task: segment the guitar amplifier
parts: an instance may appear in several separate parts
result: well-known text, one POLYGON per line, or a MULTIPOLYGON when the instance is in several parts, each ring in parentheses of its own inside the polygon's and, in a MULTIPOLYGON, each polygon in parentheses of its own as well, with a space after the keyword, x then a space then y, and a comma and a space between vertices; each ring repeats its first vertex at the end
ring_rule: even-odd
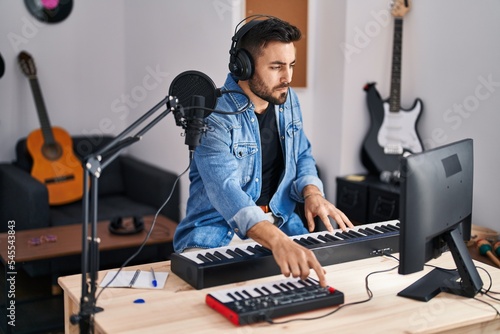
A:
POLYGON ((337 177, 336 182, 337 182, 336 203, 337 208, 344 212, 354 224, 358 225, 396 219, 399 219, 399 185, 382 182, 376 175, 350 175, 343 177, 337 177))

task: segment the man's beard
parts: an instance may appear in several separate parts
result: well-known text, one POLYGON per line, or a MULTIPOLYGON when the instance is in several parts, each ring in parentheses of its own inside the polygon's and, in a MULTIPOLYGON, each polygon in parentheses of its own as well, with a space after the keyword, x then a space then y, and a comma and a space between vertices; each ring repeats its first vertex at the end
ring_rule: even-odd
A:
POLYGON ((283 104, 286 100, 287 96, 287 92, 280 93, 279 97, 274 97, 272 94, 274 89, 289 87, 289 84, 283 84, 273 88, 269 89, 265 84, 261 78, 254 74, 254 75, 248 82, 249 87, 253 94, 254 94, 260 98, 275 105, 283 104))

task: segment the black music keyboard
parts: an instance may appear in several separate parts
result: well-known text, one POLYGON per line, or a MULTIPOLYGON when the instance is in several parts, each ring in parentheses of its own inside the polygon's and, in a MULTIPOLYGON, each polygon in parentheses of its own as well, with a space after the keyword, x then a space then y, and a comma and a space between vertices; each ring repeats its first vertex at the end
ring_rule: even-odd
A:
POLYGON ((331 287, 322 288, 315 280, 308 278, 307 280, 295 279, 286 279, 262 284, 258 284, 227 289, 209 293, 206 297, 206 304, 227 318, 235 325, 244 325, 259 322, 267 321, 284 316, 331 306, 339 305, 344 303, 344 294, 341 292, 331 287))
MULTIPOLYGON (((272 252, 254 241, 231 246, 181 253, 175 253, 171 255, 171 269, 177 275, 195 288, 199 289, 279 274, 280 270, 273 257, 272 252)), ((325 231, 290 237, 296 242, 312 250, 323 267, 324 266, 367 258, 380 255, 384 252, 389 253, 399 252, 399 220, 393 220, 384 222, 360 225, 346 231, 337 229, 332 233, 325 231)))

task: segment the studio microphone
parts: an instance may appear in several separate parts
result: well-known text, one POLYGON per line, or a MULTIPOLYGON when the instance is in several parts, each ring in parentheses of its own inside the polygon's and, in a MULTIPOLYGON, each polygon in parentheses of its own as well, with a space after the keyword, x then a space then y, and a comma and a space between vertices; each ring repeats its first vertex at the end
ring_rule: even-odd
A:
POLYGON ((191 99, 190 108, 189 110, 185 112, 186 123, 185 132, 185 144, 188 145, 189 150, 192 151, 201 144, 201 135, 205 133, 209 129, 204 119, 205 117, 205 111, 201 108, 205 106, 205 97, 198 95, 193 95, 191 99))
POLYGON ((394 170, 396 171, 382 171, 379 176, 380 181, 390 184, 398 184, 400 183, 401 175, 399 170, 394 170))
POLYGON ((211 113, 206 109, 213 109, 217 103, 217 98, 221 96, 221 92, 210 78, 202 72, 191 70, 182 73, 175 77, 171 84, 169 91, 169 96, 175 96, 178 100, 180 107, 174 110, 174 114, 176 125, 181 126, 185 131, 185 143, 191 152, 200 144, 202 134, 206 133, 208 126, 204 120, 211 113))

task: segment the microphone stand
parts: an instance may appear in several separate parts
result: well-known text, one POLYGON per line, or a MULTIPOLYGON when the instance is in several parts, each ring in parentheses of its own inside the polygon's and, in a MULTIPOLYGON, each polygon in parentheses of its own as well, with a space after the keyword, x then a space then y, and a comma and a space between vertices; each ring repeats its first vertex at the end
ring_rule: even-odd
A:
POLYGON ((99 267, 99 252, 98 248, 100 240, 97 236, 98 188, 98 180, 104 168, 117 158, 121 150, 140 140, 142 136, 166 116, 171 112, 177 111, 178 107, 178 100, 176 97, 168 96, 161 101, 118 135, 108 144, 101 149, 87 157, 84 162, 84 184, 83 205, 82 250, 82 291, 80 301, 80 308, 79 313, 71 316, 69 321, 74 325, 79 324, 80 329, 80 333, 94 333, 94 314, 104 309, 96 306, 97 274, 99 267), (161 108, 165 103, 168 108, 160 114, 133 136, 125 138, 124 137, 137 128, 161 108), (91 227, 91 231, 90 238, 88 235, 89 222, 91 227), (89 191, 89 180, 91 187, 91 191, 89 191))

